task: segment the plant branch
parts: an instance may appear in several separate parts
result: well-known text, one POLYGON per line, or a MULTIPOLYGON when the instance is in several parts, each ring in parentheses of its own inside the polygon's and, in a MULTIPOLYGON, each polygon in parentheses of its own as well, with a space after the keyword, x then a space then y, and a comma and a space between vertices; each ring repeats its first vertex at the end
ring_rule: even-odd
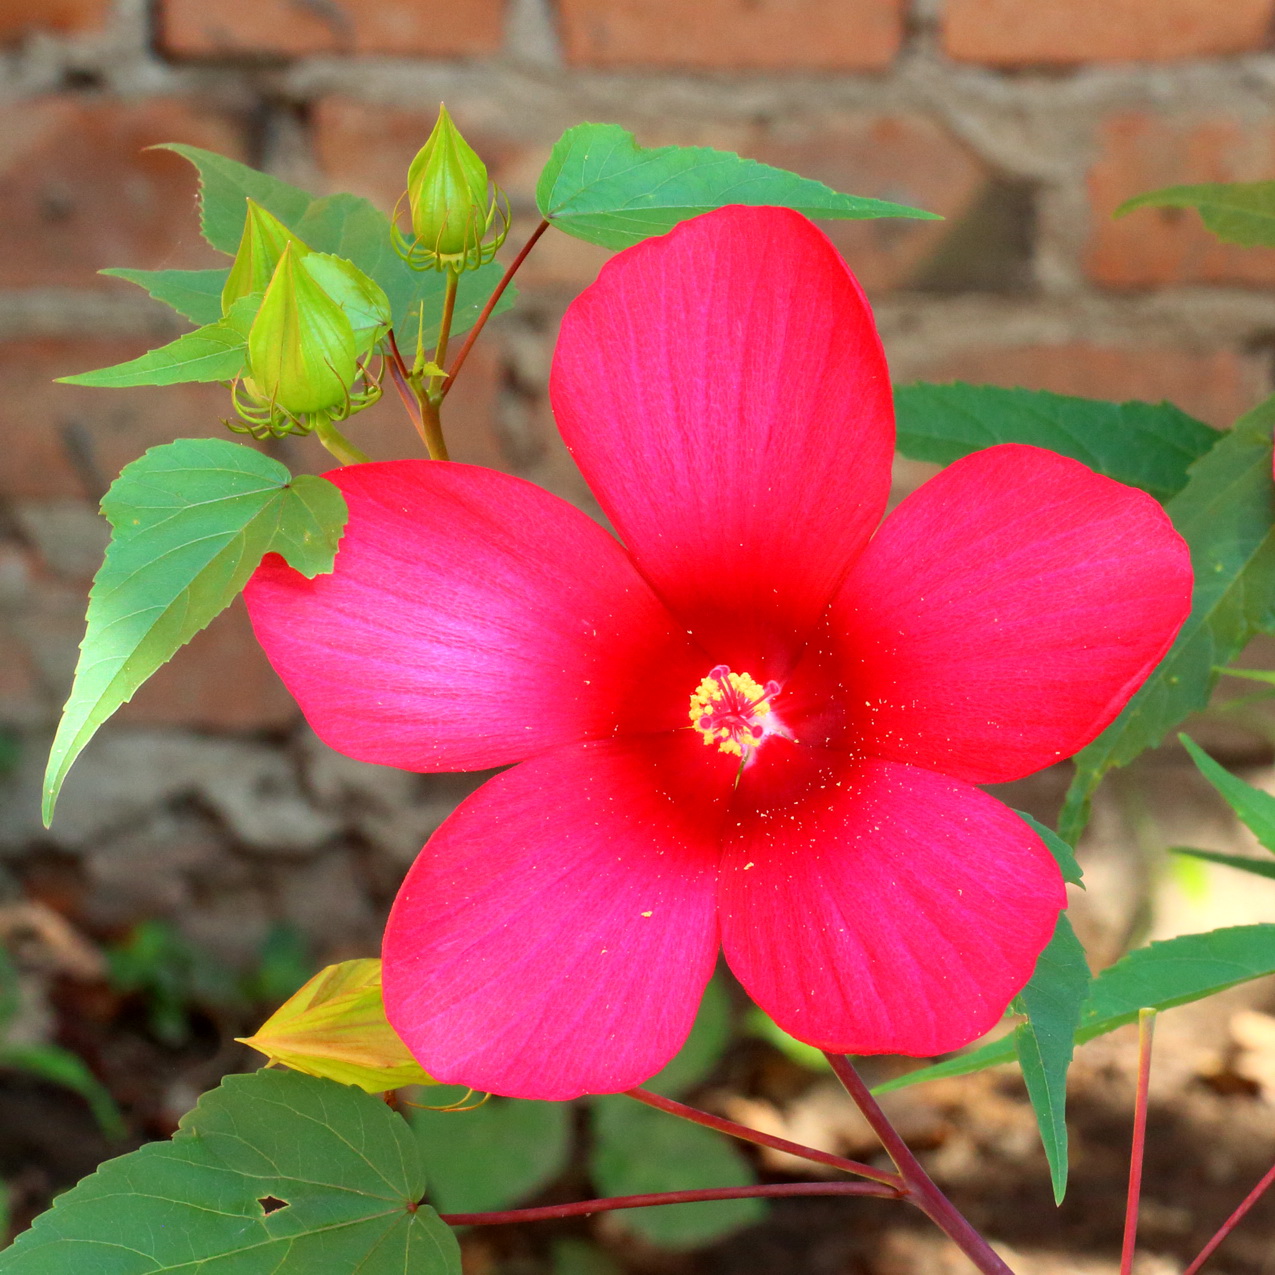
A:
POLYGON ((824 1051, 829 1064, 880 1140, 898 1169, 907 1189, 906 1197, 943 1230, 985 1275, 1013 1275, 1012 1271, 947 1198, 932 1180, 890 1122, 867 1086, 846 1057, 824 1051))
POLYGON ((897 1190, 903 1185, 903 1180, 896 1174, 781 1138, 697 1109, 641 1088, 635 1088, 625 1092, 628 1096, 659 1110, 736 1138, 822 1164, 862 1177, 897 1190))
POLYGON ((1120 1268, 1120 1275, 1131 1275, 1136 1243, 1145 1142, 1151 1055, 1155 1015, 1155 1010, 1145 1008, 1139 1011, 1138 1023, 1139 1061, 1128 1188, 1120 1268))
POLYGON ((522 247, 487 301, 473 326, 468 333, 439 392, 444 398, 450 390, 473 345, 509 284, 533 247, 550 224, 547 220, 542 220, 522 247))
POLYGON ((659 1205, 746 1198, 767 1198, 805 1196, 863 1196, 888 1199, 902 1198, 900 1190, 872 1182, 824 1182, 820 1183, 786 1183, 654 1193, 580 1201, 557 1205, 481 1213, 442 1214, 440 1219, 451 1225, 476 1225, 526 1222, 588 1215, 600 1212, 659 1205))
POLYGON ((1187 1268, 1183 1275, 1195 1275, 1207 1260, 1253 1206, 1261 1196, 1275 1181, 1275 1165, 1271 1168, 1250 1192, 1187 1268))
POLYGON ((359 463, 367 463, 370 459, 367 455, 354 445, 329 421, 315 424, 314 433, 324 447, 343 465, 359 463))
POLYGON ((397 343, 395 335, 392 329, 387 332, 390 354, 386 360, 396 389, 414 428, 428 449, 428 443, 418 400, 408 381, 408 372, 397 343))
MULTIPOLYGON (((458 288, 459 276, 457 271, 448 268, 446 272, 443 310, 433 358, 433 362, 440 368, 445 366, 458 288)), ((440 376, 432 376, 428 384, 429 392, 432 396, 439 391, 444 378, 440 376)))

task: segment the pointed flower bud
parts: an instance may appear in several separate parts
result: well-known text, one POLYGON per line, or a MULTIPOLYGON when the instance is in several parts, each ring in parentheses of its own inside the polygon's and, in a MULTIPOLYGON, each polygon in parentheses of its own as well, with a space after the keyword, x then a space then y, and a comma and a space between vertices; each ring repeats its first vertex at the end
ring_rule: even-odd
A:
POLYGON ((338 282, 343 295, 353 296, 360 337, 344 307, 321 286, 306 261, 290 243, 284 249, 246 337, 246 374, 234 388, 235 406, 248 431, 259 437, 305 432, 342 419, 380 397, 379 383, 359 360, 378 339, 389 306, 382 291, 352 266, 349 272, 330 263, 317 273, 338 282))
POLYGON ((432 133, 409 167, 407 195, 414 237, 410 241, 398 231, 394 241, 401 255, 415 268, 469 270, 491 260, 507 233, 509 219, 502 195, 490 193, 487 167, 460 134, 445 107, 441 105, 438 120, 432 133), (499 222, 495 234, 488 240, 494 222, 499 222))
POLYGON ((285 248, 291 245, 300 257, 309 253, 308 247, 281 222, 254 200, 248 198, 243 234, 221 296, 223 314, 227 314, 235 302, 246 296, 265 293, 285 248))

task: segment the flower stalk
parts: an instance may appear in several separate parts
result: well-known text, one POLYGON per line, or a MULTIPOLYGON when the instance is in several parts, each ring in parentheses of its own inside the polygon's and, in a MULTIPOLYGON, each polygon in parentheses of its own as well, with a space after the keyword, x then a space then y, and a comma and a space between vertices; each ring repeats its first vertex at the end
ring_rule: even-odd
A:
POLYGON ((801 1183, 759 1184, 740 1187, 714 1188, 613 1197, 546 1206, 482 1213, 440 1214, 441 1220, 451 1225, 485 1225, 550 1220, 589 1215, 600 1212, 660 1205, 747 1198, 786 1198, 808 1196, 856 1196, 888 1199, 901 1198, 899 1189, 872 1182, 820 1182, 801 1183))
POLYGON ((1138 1024, 1139 1061, 1128 1189, 1120 1268, 1120 1275, 1131 1275, 1135 1254, 1145 1142, 1151 1057, 1156 1010, 1145 1008, 1139 1011, 1138 1024))
POLYGON ((906 1187, 904 1197, 918 1207, 963 1251, 984 1275, 1013 1275, 1011 1270, 936 1185, 893 1126, 868 1087, 846 1057, 824 1052, 834 1072, 864 1116, 895 1164, 906 1187))

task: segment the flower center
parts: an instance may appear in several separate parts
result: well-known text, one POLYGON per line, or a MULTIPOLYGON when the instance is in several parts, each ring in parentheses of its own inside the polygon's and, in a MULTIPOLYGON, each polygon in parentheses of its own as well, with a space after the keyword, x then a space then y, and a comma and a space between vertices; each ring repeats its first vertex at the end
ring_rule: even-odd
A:
POLYGON ((691 697, 689 715, 692 724, 701 734, 705 745, 716 745, 723 752, 746 759, 768 733, 788 733, 773 719, 771 702, 781 689, 778 682, 772 680, 761 686, 748 673, 734 673, 727 665, 717 665, 701 682, 691 697))

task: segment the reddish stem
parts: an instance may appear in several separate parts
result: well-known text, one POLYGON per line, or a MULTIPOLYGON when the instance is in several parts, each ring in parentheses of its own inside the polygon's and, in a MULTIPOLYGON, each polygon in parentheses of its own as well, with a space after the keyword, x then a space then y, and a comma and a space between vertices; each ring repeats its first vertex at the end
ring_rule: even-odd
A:
POLYGON ((421 415, 418 401, 408 382, 408 373, 392 329, 387 333, 390 350, 390 356, 387 361, 395 387, 414 427, 427 447, 428 442, 421 415))
POLYGON ((805 1196, 864 1196, 890 1199, 901 1198, 900 1190, 873 1182, 825 1182, 769 1184, 724 1188, 714 1188, 645 1194, 581 1201, 557 1205, 494 1212, 440 1215, 442 1220, 451 1225, 476 1225, 526 1222, 588 1215, 599 1212, 660 1205, 746 1198, 767 1198, 805 1196))
POLYGON ((533 247, 550 224, 547 220, 542 220, 506 270, 462 344, 439 392, 444 398, 450 390, 473 345, 507 287, 533 247))
POLYGON ((891 1124, 867 1086, 846 1057, 825 1052, 825 1057, 896 1165, 907 1189, 906 1197, 919 1208, 956 1243, 984 1275, 1013 1275, 1012 1271, 939 1189, 891 1124))
POLYGON ((1131 1275, 1136 1243, 1144 1154, 1152 1044, 1155 1015, 1155 1010, 1143 1009, 1139 1011, 1139 1060, 1129 1178, 1120 1268, 1120 1275, 1131 1275))
POLYGON ((902 1187, 902 1179, 896 1174, 759 1131, 640 1088, 626 1091, 628 1096, 659 1110, 739 1139, 780 1151, 862 1177, 897 1190, 902 1187))
POLYGON ((1275 1166, 1272 1166, 1206 1245, 1185 1271, 1183 1275, 1195 1275, 1262 1195, 1275 1181, 1275 1166))

